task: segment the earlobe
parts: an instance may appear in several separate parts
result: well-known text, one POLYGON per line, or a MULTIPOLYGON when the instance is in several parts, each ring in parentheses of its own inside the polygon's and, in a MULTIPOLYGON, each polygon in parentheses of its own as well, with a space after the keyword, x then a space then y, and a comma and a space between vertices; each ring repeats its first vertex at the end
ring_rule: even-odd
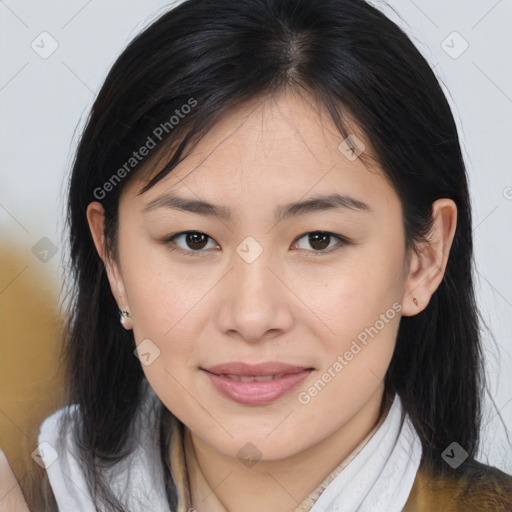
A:
POLYGON ((105 218, 103 206, 98 202, 93 202, 88 205, 87 212, 87 218, 92 237, 97 251, 104 264, 112 293, 118 305, 120 313, 120 320, 123 327, 129 331, 132 327, 132 320, 129 311, 129 306, 125 290, 124 282, 116 262, 111 259, 107 249, 105 237, 105 218))
POLYGON ((402 302, 402 316, 413 316, 426 308, 432 296, 443 280, 450 251, 455 234, 457 219, 457 208, 453 200, 446 198, 442 198, 434 202, 432 206, 433 223, 427 241, 422 243, 411 253, 410 258, 409 272, 406 280, 402 302))

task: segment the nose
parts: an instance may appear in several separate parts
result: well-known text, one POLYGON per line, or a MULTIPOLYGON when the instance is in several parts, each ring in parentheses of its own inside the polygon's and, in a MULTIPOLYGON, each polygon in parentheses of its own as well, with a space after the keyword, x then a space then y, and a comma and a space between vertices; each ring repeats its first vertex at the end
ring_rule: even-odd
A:
POLYGON ((237 254, 233 257, 233 267, 219 294, 220 300, 217 310, 217 325, 223 334, 238 338, 248 343, 257 343, 279 336, 291 328, 294 320, 292 298, 292 294, 285 282, 284 271, 273 265, 268 253, 264 251, 253 261, 247 260, 237 254))

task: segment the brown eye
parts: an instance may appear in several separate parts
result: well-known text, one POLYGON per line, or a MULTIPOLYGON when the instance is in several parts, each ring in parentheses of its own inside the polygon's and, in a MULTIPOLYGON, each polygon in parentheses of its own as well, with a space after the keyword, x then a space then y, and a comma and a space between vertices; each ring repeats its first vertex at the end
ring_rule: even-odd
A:
POLYGON ((305 234, 298 238, 296 244, 301 249, 305 249, 312 253, 319 253, 319 254, 332 252, 331 249, 336 249, 337 246, 341 246, 349 244, 349 241, 343 237, 328 232, 320 231, 314 231, 305 234), (306 240, 306 244, 300 247, 300 240, 306 240), (334 243, 337 239, 338 243, 334 243))
POLYGON ((203 233, 195 232, 190 232, 185 234, 185 241, 188 246, 189 247, 195 250, 203 249, 206 244, 208 236, 203 233))
POLYGON ((309 234, 308 240, 313 248, 319 250, 323 250, 327 248, 329 244, 331 237, 328 233, 314 232, 309 234))
MULTIPOLYGON (((196 252, 199 256, 210 251, 203 250, 207 245, 209 241, 213 241, 213 239, 204 233, 196 231, 186 231, 174 235, 166 239, 165 242, 168 243, 171 249, 187 255, 195 255, 196 252)), ((213 249, 217 247, 214 243, 213 249)))

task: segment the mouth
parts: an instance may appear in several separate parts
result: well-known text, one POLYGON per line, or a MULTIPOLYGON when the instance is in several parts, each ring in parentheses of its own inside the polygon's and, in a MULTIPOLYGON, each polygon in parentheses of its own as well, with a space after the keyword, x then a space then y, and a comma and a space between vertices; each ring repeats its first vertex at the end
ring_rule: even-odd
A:
POLYGON ((220 364, 209 367, 203 369, 216 375, 224 375, 232 377, 265 377, 268 381, 271 378, 278 378, 284 375, 297 373, 309 369, 314 369, 303 366, 293 365, 277 361, 271 361, 257 364, 251 364, 240 362, 232 362, 220 364))
POLYGON ((286 375, 290 375, 284 373, 272 375, 254 376, 256 375, 246 375, 224 374, 214 374, 215 375, 226 377, 236 381, 248 382, 251 381, 257 381, 259 382, 264 381, 275 380, 281 378, 286 375))
POLYGON ((206 374, 216 390, 226 397, 238 403, 246 405, 262 405, 273 401, 285 395, 307 378, 315 368, 299 366, 294 366, 277 362, 264 363, 257 365, 250 365, 239 362, 213 366, 208 368, 201 368, 206 374))

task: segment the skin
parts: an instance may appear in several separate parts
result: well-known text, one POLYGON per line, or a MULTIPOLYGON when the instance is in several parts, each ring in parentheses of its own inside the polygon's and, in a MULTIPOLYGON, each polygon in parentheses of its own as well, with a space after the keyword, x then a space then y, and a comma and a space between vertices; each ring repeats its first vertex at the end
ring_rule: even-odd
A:
POLYGON ((0 449, 0 512, 29 512, 28 506, 24 498, 21 488, 11 467, 3 451, 0 449))
MULTIPOLYGON (((112 291, 120 308, 131 312, 125 328, 133 329, 137 345, 148 338, 160 349, 160 356, 143 369, 150 384, 167 408, 186 425, 185 443, 193 505, 199 512, 291 510, 355 449, 378 422, 384 390, 382 381, 392 356, 401 315, 414 315, 423 310, 442 280, 456 226, 457 211, 453 200, 439 199, 433 205, 434 224, 429 242, 412 252, 406 253, 400 199, 378 167, 367 168, 360 157, 351 162, 337 149, 342 139, 325 112, 306 98, 289 91, 276 97, 256 100, 230 112, 169 175, 142 195, 137 195, 146 182, 136 174, 122 191, 119 207, 118 260, 111 258, 105 250, 103 207, 93 201, 86 212, 96 247, 105 263, 112 291), (289 393, 271 403, 257 406, 237 404, 217 392, 201 368, 232 361, 252 363, 279 361, 315 368, 305 381, 289 393), (359 353, 307 404, 299 403, 298 393, 307 391, 367 327, 371 326, 396 303, 402 310, 387 322, 359 353), (370 212, 344 208, 312 212, 275 223, 274 210, 277 206, 335 192, 366 202, 370 212), (142 213, 153 200, 168 193, 188 198, 205 200, 232 209, 229 220, 161 207, 142 213), (250 264, 235 251, 247 236, 253 237, 264 251, 250 264), (209 236, 200 245, 188 245, 185 235, 172 240, 191 257, 171 250, 172 243, 162 240, 185 231, 198 231, 209 236), (244 466, 236 454, 248 441, 257 447, 262 457, 253 467, 244 466), (348 238, 352 243, 342 245, 336 237, 309 243, 306 233, 321 231, 348 238)), ((353 133, 366 144, 365 155, 372 157, 372 147, 353 123, 353 133)))

